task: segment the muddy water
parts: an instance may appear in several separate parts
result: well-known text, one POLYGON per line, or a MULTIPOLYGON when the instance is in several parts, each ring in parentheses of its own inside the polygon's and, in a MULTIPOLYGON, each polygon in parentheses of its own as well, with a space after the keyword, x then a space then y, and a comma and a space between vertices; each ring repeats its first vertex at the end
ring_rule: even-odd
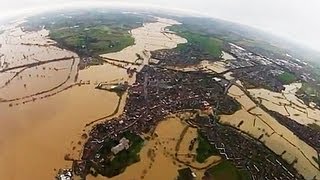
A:
MULTIPOLYGON (((112 114, 116 108, 119 99, 116 94, 95 89, 96 84, 100 82, 120 82, 126 80, 133 82, 135 78, 129 79, 126 70, 107 64, 96 66, 80 71, 77 81, 75 81, 79 59, 74 53, 51 46, 54 42, 47 38, 48 32, 44 30, 37 32, 25 33, 13 26, 0 36, 0 54, 5 54, 0 59, 2 63, 7 62, 9 67, 53 59, 74 56, 74 59, 52 63, 30 68, 20 72, 18 68, 11 72, 1 73, 1 79, 5 78, 8 80, 1 80, 0 86, 5 85, 0 91, 0 133, 0 171, 1 179, 53 179, 55 172, 54 168, 69 167, 71 162, 64 161, 64 155, 69 152, 73 158, 79 158, 79 154, 83 141, 80 136, 91 128, 83 129, 86 124, 96 119, 112 114), (8 84, 4 84, 16 74, 20 73, 8 84), (9 102, 2 101, 15 98, 22 98, 9 102), (80 86, 74 83, 86 82, 80 86)), ((165 35, 161 33, 164 28, 178 22, 159 18, 159 22, 147 24, 136 30, 132 30, 132 35, 136 40, 135 45, 117 53, 113 53, 109 56, 125 60, 133 61, 135 53, 141 53, 144 49, 151 50, 174 47, 185 40, 174 35, 165 35)), ((124 106, 126 97, 120 104, 120 113, 124 106)))
POLYGON ((317 163, 312 159, 313 156, 317 158, 317 152, 311 147, 301 140, 290 131, 286 128, 280 124, 273 118, 265 112, 260 108, 255 106, 254 102, 247 96, 244 93, 241 89, 233 85, 229 90, 229 95, 235 98, 242 105, 242 109, 238 111, 232 115, 223 115, 221 118, 221 122, 224 123, 229 124, 235 127, 243 120, 243 123, 239 129, 251 135, 256 138, 258 138, 262 135, 261 141, 274 152, 280 155, 282 152, 287 151, 282 157, 290 163, 297 159, 297 163, 294 165, 298 172, 302 174, 306 179, 311 179, 315 176, 320 179, 320 174, 317 163))

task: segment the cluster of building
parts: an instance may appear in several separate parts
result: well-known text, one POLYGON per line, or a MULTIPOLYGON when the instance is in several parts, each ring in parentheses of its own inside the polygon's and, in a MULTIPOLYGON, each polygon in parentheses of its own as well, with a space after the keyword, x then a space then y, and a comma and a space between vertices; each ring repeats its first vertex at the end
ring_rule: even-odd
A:
POLYGON ((231 43, 229 43, 228 49, 229 53, 236 57, 238 59, 244 62, 241 63, 247 62, 247 66, 252 65, 260 64, 263 65, 271 65, 272 63, 271 59, 266 57, 261 56, 254 53, 248 51, 244 49, 243 48, 231 43))
POLYGON ((298 179, 303 179, 303 177, 294 169, 292 164, 290 165, 284 161, 281 157, 277 155, 270 150, 264 145, 258 141, 253 139, 246 135, 241 133, 237 130, 232 127, 221 125, 214 120, 216 119, 213 118, 197 116, 192 122, 198 126, 203 134, 207 137, 211 145, 215 147, 223 158, 230 161, 239 169, 245 170, 249 172, 253 180, 258 179, 264 179, 268 180, 281 179, 291 180, 298 179))
POLYGON ((231 71, 233 72, 232 76, 239 78, 247 88, 263 88, 268 89, 275 92, 280 92, 284 90, 285 89, 284 85, 285 85, 282 81, 277 78, 277 76, 281 74, 283 71, 275 69, 274 67, 270 66, 261 66, 257 66, 249 67, 245 69, 238 69, 231 71))
MULTIPOLYGON (((233 75, 242 81, 249 87, 260 87, 268 89, 272 91, 279 92, 283 89, 284 82, 279 79, 279 76, 284 73, 289 73, 295 76, 296 80, 298 80, 313 84, 320 84, 320 80, 317 79, 318 75, 315 71, 313 67, 309 64, 301 60, 294 58, 289 55, 279 59, 275 57, 273 58, 267 57, 259 54, 253 53, 234 44, 230 43, 224 46, 225 50, 236 58, 235 60, 231 60, 225 61, 226 67, 229 71, 233 72, 233 75)), ((272 55, 269 56, 273 57, 272 55)))
MULTIPOLYGON (((124 113, 118 117, 112 119, 99 124, 95 125, 90 133, 90 136, 84 147, 83 155, 80 161, 75 161, 74 166, 75 175, 86 176, 94 161, 95 166, 99 166, 99 161, 95 160, 109 139, 114 139, 119 140, 123 132, 129 131, 136 134, 140 134, 144 132, 148 132, 156 127, 157 123, 170 114, 185 110, 198 109, 205 109, 209 106, 214 106, 213 110, 218 114, 232 114, 240 108, 239 104, 235 100, 224 93, 224 87, 216 81, 217 77, 199 72, 187 73, 159 68, 154 68, 146 65, 137 75, 136 81, 128 90, 129 97, 126 102, 124 113)), ((122 148, 127 146, 121 145, 122 148)))
POLYGON ((227 61, 226 67, 232 72, 234 77, 236 77, 242 81, 247 88, 265 88, 277 92, 281 92, 284 88, 284 83, 277 77, 286 71, 292 72, 286 68, 284 68, 275 63, 275 61, 269 58, 261 56, 246 50, 234 44, 230 43, 227 49, 229 53, 233 55, 237 59, 227 61))

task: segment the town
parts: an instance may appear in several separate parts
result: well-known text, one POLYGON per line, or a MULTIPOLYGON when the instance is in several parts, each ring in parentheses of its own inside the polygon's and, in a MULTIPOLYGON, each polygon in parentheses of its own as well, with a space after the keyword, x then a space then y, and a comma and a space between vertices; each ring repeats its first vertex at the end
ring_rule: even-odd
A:
POLYGON ((129 142, 124 134, 131 134, 140 135, 143 133, 149 133, 158 123, 168 115, 183 111, 196 109, 205 110, 211 107, 213 112, 210 118, 201 118, 198 120, 193 120, 194 124, 198 126, 215 148, 217 148, 224 159, 231 161, 238 167, 249 171, 253 179, 258 179, 265 177, 272 179, 276 177, 282 179, 301 179, 301 176, 288 164, 268 149, 261 143, 238 132, 233 128, 220 125, 216 122, 218 115, 225 114, 232 114, 240 108, 239 104, 225 93, 226 84, 218 80, 224 78, 200 72, 184 72, 149 66, 145 66, 137 75, 136 81, 128 90, 129 95, 124 112, 121 116, 98 124, 94 126, 89 135, 89 139, 84 146, 83 154, 81 160, 74 160, 73 168, 76 175, 85 178, 90 172, 91 167, 95 170, 93 174, 102 174, 110 176, 118 174, 108 173, 108 165, 112 156, 107 157, 102 154, 107 145, 110 153, 115 154, 128 148, 129 142), (114 141, 114 147, 109 146, 109 141, 114 141), (269 173, 271 168, 273 173, 269 173), (116 142, 120 142, 117 146, 116 142))
MULTIPOLYGON (((73 169, 76 175, 85 178, 88 173, 101 174, 111 177, 120 173, 130 164, 124 163, 121 170, 110 174, 108 168, 111 156, 107 157, 100 154, 110 140, 114 141, 114 147, 109 147, 109 153, 115 154, 129 148, 130 141, 122 134, 129 132, 136 135, 140 135, 154 130, 158 123, 168 115, 190 110, 212 110, 212 114, 208 117, 199 117, 195 120, 189 122, 200 130, 224 159, 231 162, 238 168, 248 171, 252 179, 304 179, 293 167, 295 162, 289 164, 259 141, 251 138, 230 126, 222 125, 217 122, 221 114, 232 114, 240 108, 239 102, 227 95, 228 89, 233 82, 223 76, 227 73, 232 71, 232 76, 240 80, 246 88, 266 88, 278 93, 284 90, 284 85, 291 83, 302 77, 291 72, 301 67, 301 63, 292 63, 288 66, 283 67, 271 59, 250 52, 231 43, 225 46, 225 50, 236 58, 224 62, 227 70, 221 73, 208 73, 205 68, 198 71, 181 71, 166 67, 175 66, 185 66, 198 64, 200 58, 207 57, 196 53, 198 49, 195 45, 186 48, 195 50, 189 53, 195 52, 187 64, 183 55, 179 52, 167 50, 152 52, 153 65, 145 65, 141 71, 136 73, 136 82, 128 88, 128 97, 123 115, 117 117, 94 126, 84 147, 82 158, 74 161, 73 169), (95 169, 94 173, 90 172, 91 168, 95 169)), ((293 120, 271 112, 250 96, 254 101, 282 124, 290 129, 300 138, 305 140, 318 151, 319 133, 309 128, 308 131, 303 131, 306 127, 297 123, 293 120)), ((210 179, 210 167, 204 175, 210 179)), ((212 58, 213 62, 219 60, 212 58)))

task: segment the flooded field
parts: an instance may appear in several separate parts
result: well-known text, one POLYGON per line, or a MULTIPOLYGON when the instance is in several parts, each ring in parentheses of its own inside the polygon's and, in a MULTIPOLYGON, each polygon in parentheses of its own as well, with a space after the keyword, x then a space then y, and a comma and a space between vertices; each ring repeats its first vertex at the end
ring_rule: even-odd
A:
POLYGON ((293 83, 285 86, 285 90, 281 93, 277 93, 273 92, 263 89, 255 89, 249 90, 252 95, 256 98, 261 100, 263 105, 267 107, 268 109, 279 112, 284 115, 287 116, 301 124, 307 125, 314 123, 320 125, 320 109, 312 108, 304 104, 303 101, 296 97, 295 93, 301 88, 302 84, 300 83, 293 83))
POLYGON ((272 117, 267 113, 260 108, 256 106, 254 102, 237 86, 231 86, 228 92, 229 95, 233 97, 242 105, 242 109, 238 111, 232 115, 223 115, 220 120, 222 123, 229 124, 254 137, 258 139, 262 142, 273 151, 277 154, 282 155, 282 157, 290 163, 297 161, 294 165, 298 171, 300 173, 307 179, 311 179, 315 176, 320 179, 320 174, 318 165, 313 159, 313 157, 317 158, 317 154, 316 150, 311 147, 296 136, 289 130, 285 127, 280 124, 272 117))
MULTIPOLYGON (((122 113, 126 98, 121 99, 119 111, 115 112, 120 98, 114 93, 95 89, 96 85, 101 82, 119 82, 128 81, 132 83, 135 77, 130 78, 125 70, 109 64, 91 67, 78 72, 79 57, 74 53, 54 46, 55 42, 48 38, 48 31, 44 30, 36 32, 24 32, 16 26, 10 26, 0 37, 1 73, 0 98, 0 173, 3 179, 52 179, 56 173, 54 168, 69 167, 71 163, 64 160, 64 156, 69 152, 71 157, 79 158, 79 153, 82 147, 83 140, 80 138, 83 132, 90 131, 90 127, 84 128, 86 124, 111 114, 117 115, 122 113)), ((144 52, 144 65, 148 62, 148 51, 152 50, 175 47, 179 43, 187 42, 186 40, 175 35, 163 33, 164 28, 178 22, 159 18, 159 22, 147 24, 140 28, 132 30, 132 34, 135 39, 135 45, 124 49, 120 52, 102 55, 106 58, 116 58, 131 62, 136 60, 136 54, 144 52)))

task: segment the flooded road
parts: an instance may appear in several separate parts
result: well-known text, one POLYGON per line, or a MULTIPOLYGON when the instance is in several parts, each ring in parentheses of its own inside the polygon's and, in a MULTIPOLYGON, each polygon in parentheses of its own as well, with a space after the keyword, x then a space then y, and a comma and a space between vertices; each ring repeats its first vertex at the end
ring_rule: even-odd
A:
MULTIPOLYGON (((80 59, 75 53, 55 47, 54 42, 48 38, 48 31, 44 30, 36 32, 23 32, 19 27, 11 26, 0 37, 0 55, 1 69, 42 61, 61 58, 70 58, 69 60, 61 61, 23 69, 16 69, 0 74, 0 170, 1 178, 10 180, 21 179, 52 179, 56 173, 54 168, 69 167, 71 163, 63 159, 68 152, 72 158, 78 158, 84 140, 80 138, 82 134, 90 129, 90 127, 84 128, 87 123, 114 113, 120 98, 114 93, 94 89, 98 82, 121 82, 125 81, 134 82, 135 78, 130 78, 125 70, 109 64, 87 68, 78 72, 77 67, 80 59)), ((174 48, 177 44, 186 42, 186 40, 175 35, 162 33, 165 27, 178 23, 167 19, 159 19, 158 22, 147 24, 140 28, 132 30, 132 34, 135 39, 135 45, 126 48, 119 52, 102 55, 106 57, 111 57, 133 62, 137 58, 135 53, 145 52, 143 65, 147 63, 149 51, 166 48, 174 48)), ((119 111, 115 115, 121 114, 126 98, 124 97, 120 103, 119 111)), ((139 65, 138 69, 143 68, 139 65)))

